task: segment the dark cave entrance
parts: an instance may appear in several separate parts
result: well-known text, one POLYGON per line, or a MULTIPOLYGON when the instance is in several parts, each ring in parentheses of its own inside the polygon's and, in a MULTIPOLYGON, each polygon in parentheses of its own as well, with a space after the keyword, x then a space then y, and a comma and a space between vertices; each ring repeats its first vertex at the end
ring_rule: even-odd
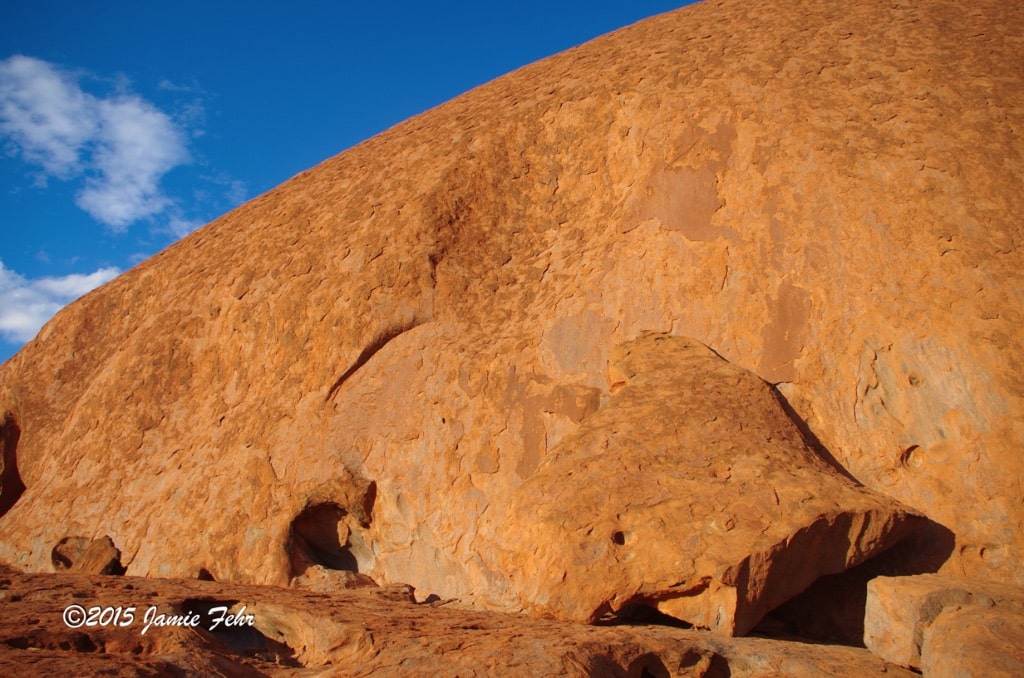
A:
POLYGON ((307 507, 292 521, 289 550, 292 562, 293 575, 301 574, 310 565, 319 565, 330 570, 345 570, 358 572, 358 562, 348 548, 349 529, 344 519, 347 512, 336 504, 324 503, 307 507))
POLYGON ((20 436, 20 429, 11 415, 7 414, 0 425, 0 457, 2 465, 0 469, 0 517, 6 514, 21 497, 26 488, 20 476, 17 466, 17 447, 20 436))
POLYGON ((365 573, 372 567, 374 559, 373 552, 364 536, 364 525, 347 511, 335 503, 327 502, 308 506, 293 519, 290 532, 288 551, 291 563, 292 576, 302 575, 310 566, 319 566, 326 569, 365 573))

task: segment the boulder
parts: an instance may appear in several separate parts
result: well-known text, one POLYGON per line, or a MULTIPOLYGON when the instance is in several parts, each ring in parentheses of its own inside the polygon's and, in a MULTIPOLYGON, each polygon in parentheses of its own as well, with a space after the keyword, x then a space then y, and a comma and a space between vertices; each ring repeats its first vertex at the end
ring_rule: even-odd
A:
MULTIPOLYGON (((869 650, 888 661, 904 666, 920 669, 923 665, 923 645, 927 631, 946 609, 978 606, 987 610, 985 619, 994 620, 1004 613, 1014 616, 1024 613, 1024 587, 989 581, 964 579, 931 574, 906 577, 878 577, 868 583, 864 642, 869 650)), ((952 621, 945 621, 940 632, 932 642, 932 647, 941 647, 949 637, 952 621)), ((1001 628, 1009 635, 1003 638, 1013 637, 1016 621, 1011 621, 1001 628)), ((994 640, 986 640, 982 647, 1003 642, 997 633, 994 640)), ((953 656, 941 649, 942 657, 948 659, 953 656)), ((937 659, 930 664, 934 668, 940 664, 937 659)))
POLYGON ((52 554, 53 568, 58 571, 66 570, 86 574, 102 574, 106 575, 123 574, 124 570, 120 560, 121 554, 109 536, 96 539, 89 539, 82 537, 67 537, 61 540, 54 548, 52 554))
POLYGON ((1018 678, 1024 674, 1024 608, 1008 609, 1004 607, 980 605, 946 607, 924 631, 921 653, 921 667, 923 675, 929 678, 959 678, 965 676, 984 676, 990 678, 1018 678))
POLYGON ((747 633, 767 612, 808 587, 817 577, 847 570, 894 544, 923 519, 890 499, 857 485, 819 456, 785 413, 774 390, 756 375, 728 363, 698 341, 661 334, 648 334, 613 349, 609 369, 611 399, 552 450, 532 476, 517 488, 497 540, 506 553, 501 569, 512 574, 523 607, 537 614, 593 623, 606 615, 629 615, 644 606, 693 625, 731 635, 747 633))
POLYGON ((293 578, 289 585, 293 587, 313 591, 328 592, 346 589, 360 588, 377 585, 369 576, 354 571, 329 569, 319 565, 311 565, 300 575, 293 578))

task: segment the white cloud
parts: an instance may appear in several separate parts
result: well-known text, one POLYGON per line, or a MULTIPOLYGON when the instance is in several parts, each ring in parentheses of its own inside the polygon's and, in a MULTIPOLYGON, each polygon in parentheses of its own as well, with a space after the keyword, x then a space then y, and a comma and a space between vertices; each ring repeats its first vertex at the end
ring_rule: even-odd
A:
POLYGON ((64 179, 85 175, 84 187, 77 193, 76 204, 97 220, 117 231, 124 231, 132 222, 164 212, 174 203, 160 188, 160 179, 173 168, 190 161, 185 132, 168 115, 137 95, 118 93, 106 98, 98 98, 82 90, 75 77, 45 61, 19 55, 0 62, 0 131, 11 140, 26 161, 40 166, 46 175, 64 179))
POLYGON ((89 139, 94 136, 98 125, 90 96, 81 91, 70 77, 58 71, 46 62, 17 55, 0 62, 0 130, 17 144, 26 160, 42 166, 47 173, 62 178, 81 172, 80 150, 89 139))
POLYGON ((45 322, 64 306, 89 291, 116 277, 121 271, 114 267, 102 268, 90 274, 72 274, 61 277, 47 277, 29 279, 5 267, 0 260, 0 337, 11 343, 23 343, 33 338, 45 322))

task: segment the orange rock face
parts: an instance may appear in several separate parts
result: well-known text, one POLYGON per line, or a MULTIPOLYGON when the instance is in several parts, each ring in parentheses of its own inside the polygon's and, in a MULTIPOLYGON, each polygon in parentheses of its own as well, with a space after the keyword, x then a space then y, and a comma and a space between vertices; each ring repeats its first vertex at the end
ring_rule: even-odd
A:
MULTIPOLYGON (((633 26, 508 75, 350 149, 214 222, 62 311, 28 346, 0 368, 0 558, 34 571, 51 571, 60 541, 110 538, 128 574, 281 584, 337 567, 479 606, 522 605, 525 582, 501 566, 509 537, 507 508, 517 506, 525 525, 536 517, 523 500, 567 447, 618 402, 605 376, 614 349, 649 331, 693 337, 735 365, 771 382, 839 464, 861 483, 930 518, 934 537, 950 529, 957 541, 943 556, 946 571, 1018 583, 1024 582, 1024 510, 1020 450, 1024 441, 1024 355, 1021 220, 1024 209, 1024 6, 999 0, 836 3, 790 0, 760 6, 739 0, 710 0, 633 26)), ((737 469, 759 448, 751 438, 739 454, 706 423, 707 455, 737 469)), ((650 531, 652 547, 694 558, 679 541, 640 524, 602 536, 606 547, 627 546, 629 529, 650 531)), ((884 546, 884 530, 828 548, 844 564, 884 546)), ((549 542, 525 545, 539 553, 558 553, 569 534, 542 530, 549 542)), ((698 545, 728 516, 710 511, 692 535, 698 545)), ((732 520, 762 520, 760 491, 732 520)), ((658 448, 672 448, 666 426, 651 426, 658 448)), ((633 596, 642 586, 633 578, 614 595, 633 596)))

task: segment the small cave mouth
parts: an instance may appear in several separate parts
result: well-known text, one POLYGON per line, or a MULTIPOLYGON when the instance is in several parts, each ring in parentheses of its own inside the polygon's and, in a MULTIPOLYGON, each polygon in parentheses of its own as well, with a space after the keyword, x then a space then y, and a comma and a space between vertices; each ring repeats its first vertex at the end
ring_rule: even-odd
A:
POLYGON ((10 414, 6 414, 0 424, 0 517, 6 514, 15 504, 19 500, 26 488, 20 476, 17 466, 17 448, 20 436, 20 429, 15 420, 10 414))
POLYGON ((326 502, 308 506, 293 519, 289 536, 288 553, 291 562, 292 576, 298 576, 314 565, 330 570, 338 570, 364 573, 373 565, 373 553, 363 535, 364 523, 335 503, 326 502))
POLYGON ((54 636, 42 633, 36 633, 30 632, 25 635, 3 640, 0 643, 14 649, 23 650, 43 650, 84 653, 106 652, 106 646, 103 639, 91 637, 86 633, 79 631, 66 636, 54 636))

